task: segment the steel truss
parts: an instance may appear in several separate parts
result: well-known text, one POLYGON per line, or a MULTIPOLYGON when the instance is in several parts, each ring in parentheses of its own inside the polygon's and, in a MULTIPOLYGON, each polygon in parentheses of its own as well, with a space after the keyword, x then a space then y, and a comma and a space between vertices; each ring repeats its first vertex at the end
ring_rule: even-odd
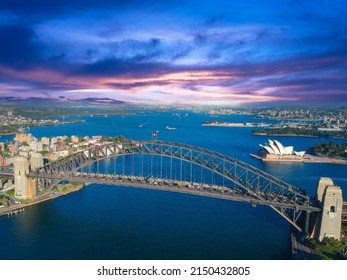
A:
MULTIPOLYGON (((171 159, 171 173, 172 171, 172 158, 180 162, 180 180, 182 182, 183 162, 200 167, 222 177, 224 182, 227 181, 232 184, 232 189, 237 190, 238 196, 236 200, 240 200, 240 196, 243 197, 243 201, 251 202, 254 207, 258 204, 268 205, 299 230, 298 219, 304 211, 313 212, 317 212, 321 209, 310 204, 310 197, 302 190, 278 179, 271 175, 250 165, 228 156, 206 149, 186 144, 160 141, 141 141, 134 140, 120 143, 110 143, 81 151, 59 160, 48 164, 30 173, 29 176, 35 178, 40 178, 40 189, 47 189, 60 180, 77 177, 75 173, 94 162, 98 163, 100 161, 110 157, 119 158, 123 158, 123 176, 125 167, 125 156, 143 155, 150 156, 159 156, 162 161, 163 157, 171 159)), ((191 174, 190 179, 190 183, 200 183, 191 174)), ((162 177, 162 169, 164 168, 161 161, 161 171, 158 177, 162 177)), ((98 182, 95 178, 91 181, 98 182)))

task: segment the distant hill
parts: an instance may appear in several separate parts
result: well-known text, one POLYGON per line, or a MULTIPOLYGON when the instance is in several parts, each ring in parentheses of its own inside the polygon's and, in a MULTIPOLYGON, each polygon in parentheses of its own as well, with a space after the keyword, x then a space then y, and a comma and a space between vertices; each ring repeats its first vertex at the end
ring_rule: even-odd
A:
POLYGON ((119 100, 108 98, 83 98, 85 99, 73 100, 69 99, 69 101, 84 102, 96 103, 103 104, 121 104, 128 103, 120 100, 119 100))
POLYGON ((90 98, 72 99, 61 96, 57 99, 53 98, 29 97, 28 98, 22 97, 0 97, 0 103, 7 104, 17 105, 30 106, 48 106, 52 107, 59 106, 63 105, 69 107, 69 106, 84 105, 93 106, 93 105, 97 106, 108 105, 116 105, 127 104, 127 102, 115 99, 109 98, 90 98))

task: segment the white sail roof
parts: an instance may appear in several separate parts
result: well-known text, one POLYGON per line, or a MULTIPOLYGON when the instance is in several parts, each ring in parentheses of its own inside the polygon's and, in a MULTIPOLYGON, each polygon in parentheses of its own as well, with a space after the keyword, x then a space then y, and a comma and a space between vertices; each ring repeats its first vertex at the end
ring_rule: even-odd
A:
POLYGON ((269 145, 272 149, 274 152, 274 154, 279 155, 280 155, 280 151, 279 150, 276 146, 274 142, 271 140, 267 140, 269 141, 269 145))
POLYGON ((280 155, 283 155, 285 152, 285 150, 283 146, 279 141, 275 140, 273 142, 275 143, 279 151, 280 155))
POLYGON ((293 154, 293 146, 288 146, 284 148, 284 153, 285 155, 289 155, 293 154))
POLYGON ((278 140, 269 140, 271 139, 268 140, 269 144, 267 145, 261 145, 260 143, 260 147, 266 151, 268 152, 266 153, 283 156, 284 155, 295 155, 300 156, 302 157, 305 153, 305 151, 295 152, 293 146, 288 146, 286 147, 281 144, 278 140))
POLYGON ((295 152, 294 150, 294 153, 298 156, 299 156, 303 157, 305 153, 305 151, 295 152))
POLYGON ((270 154, 274 154, 274 152, 270 146, 264 146, 260 144, 260 146, 264 149, 270 154))

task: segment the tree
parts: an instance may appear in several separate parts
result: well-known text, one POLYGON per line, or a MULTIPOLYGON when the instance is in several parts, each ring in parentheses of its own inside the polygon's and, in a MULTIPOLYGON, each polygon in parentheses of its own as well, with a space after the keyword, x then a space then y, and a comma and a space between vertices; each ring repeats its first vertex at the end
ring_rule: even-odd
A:
POLYGON ((46 150, 44 150, 39 153, 43 156, 44 156, 48 154, 50 152, 46 150))
POLYGON ((101 141, 112 141, 112 137, 110 136, 102 136, 101 141))
POLYGON ((123 135, 119 135, 114 137, 114 142, 122 142, 126 140, 126 139, 123 135))

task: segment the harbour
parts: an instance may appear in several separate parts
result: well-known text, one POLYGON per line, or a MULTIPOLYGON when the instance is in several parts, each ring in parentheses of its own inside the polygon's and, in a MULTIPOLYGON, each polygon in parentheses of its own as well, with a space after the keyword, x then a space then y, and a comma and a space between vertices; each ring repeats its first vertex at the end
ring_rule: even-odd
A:
MULTIPOLYGON (((255 208, 244 202, 218 200, 213 198, 194 196, 182 193, 177 193, 103 185, 90 184, 89 186, 71 194, 30 206, 20 215, 14 215, 11 219, 1 218, 2 237, 10 241, 2 244, 4 250, 0 253, 1 258, 14 259, 19 257, 27 259, 43 258, 48 259, 66 258, 79 259, 105 258, 120 259, 125 258, 134 259, 209 259, 213 258, 220 259, 291 259, 291 227, 268 207, 259 205, 255 208), (30 249, 29 243, 37 243, 37 250, 33 253, 30 249), (71 248, 71 243, 80 244, 71 250, 67 253, 63 248, 71 248), (59 247, 50 241, 57 238, 61 239, 59 247), (34 225, 39 225, 34 235, 34 225), (44 248, 50 248, 49 253, 44 248), (112 252, 106 248, 113 248, 112 252)), ((311 195, 315 194, 318 179, 321 175, 332 177, 337 184, 345 188, 347 178, 343 177, 345 166, 333 164, 306 165, 281 162, 275 166, 269 162, 263 162, 248 155, 258 144, 266 141, 267 137, 250 135, 250 128, 238 129, 239 128, 207 127, 201 128, 200 124, 207 116, 203 114, 189 112, 189 123, 185 118, 179 119, 170 112, 161 112, 139 130, 138 124, 144 123, 143 116, 140 112, 130 116, 86 117, 85 122, 88 128, 73 124, 57 127, 33 127, 30 132, 37 137, 49 135, 123 135, 135 139, 150 139, 153 131, 159 130, 158 139, 194 144, 224 153, 248 163, 296 186, 302 187, 311 195), (174 123, 177 130, 165 130, 166 123, 174 123)), ((289 141, 283 137, 279 139, 283 144, 296 146, 298 150, 303 150, 314 143, 316 139, 291 137, 289 141)), ((230 121, 245 121, 248 117, 238 115, 225 117, 230 121)))

